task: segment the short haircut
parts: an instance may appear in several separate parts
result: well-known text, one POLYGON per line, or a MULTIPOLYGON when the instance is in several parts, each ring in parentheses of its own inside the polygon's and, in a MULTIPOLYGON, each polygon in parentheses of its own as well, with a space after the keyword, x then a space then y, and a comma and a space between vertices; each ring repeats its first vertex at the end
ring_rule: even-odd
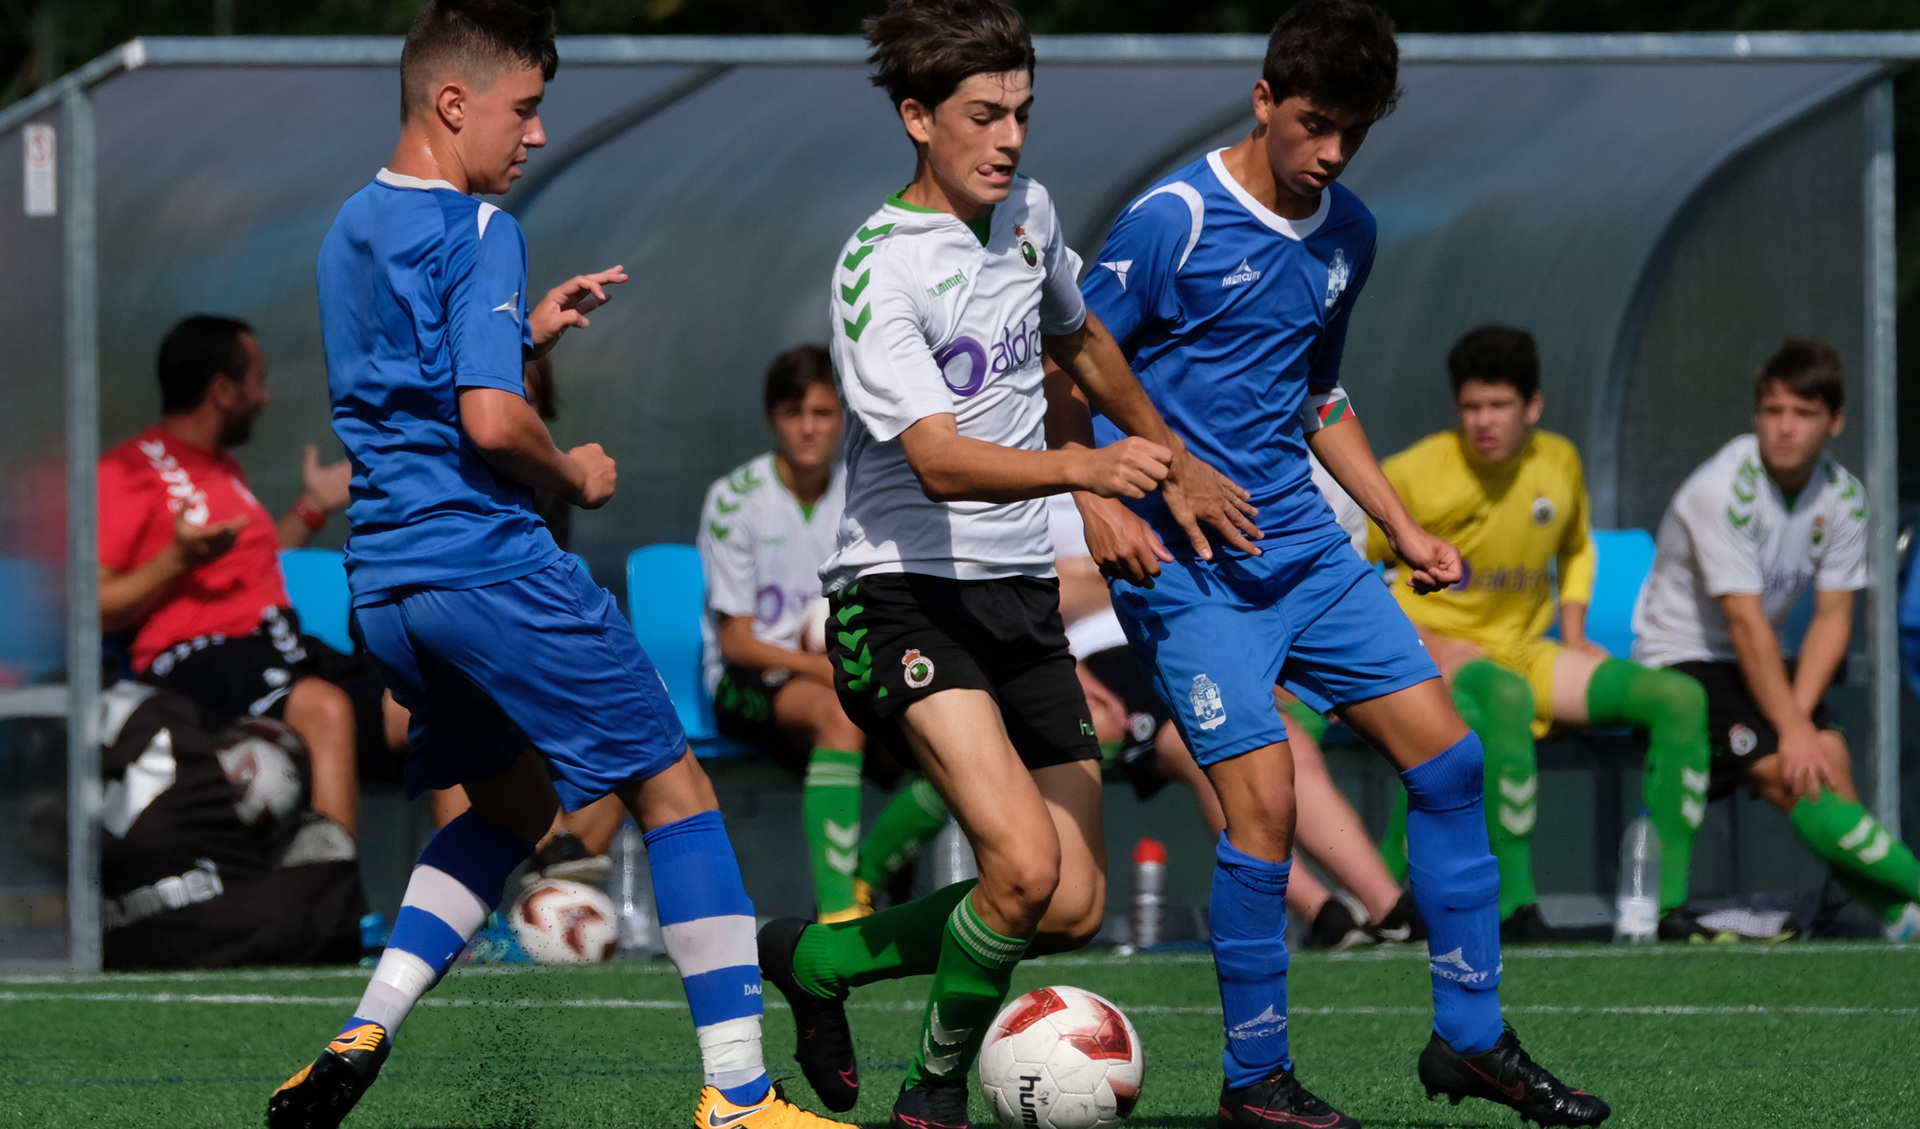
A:
POLYGON ((896 107, 910 97, 931 109, 949 98, 964 80, 976 74, 996 74, 1020 70, 1033 74, 1035 55, 1028 29, 1020 14, 996 0, 892 0, 885 12, 862 22, 865 37, 874 49, 868 61, 876 67, 871 82, 886 89, 896 107))
POLYGON ((1809 336, 1788 336, 1760 369, 1755 382, 1755 405, 1776 382, 1793 395, 1807 399, 1820 399, 1833 413, 1840 413, 1844 404, 1844 370, 1838 351, 1822 340, 1809 336))
POLYGON ((1401 94, 1397 76, 1399 56, 1392 21, 1380 7, 1362 0, 1303 0, 1282 14, 1270 33, 1262 74, 1276 104, 1291 96, 1300 96, 1319 106, 1353 114, 1368 122, 1380 120, 1392 112, 1401 94))
POLYGON ((769 416, 780 406, 800 400, 812 385, 823 384, 837 393, 830 353, 825 345, 810 343, 792 347, 776 355, 767 372, 764 387, 764 410, 769 416))
POLYGON ((554 19, 551 9, 532 10, 511 0, 432 0, 418 14, 406 36, 401 59, 402 122, 406 121, 416 107, 427 108, 432 96, 432 84, 450 71, 477 85, 508 64, 537 67, 548 81, 557 71, 558 58, 554 38, 554 19))
POLYGON ((201 314, 188 317, 174 326, 163 339, 156 358, 156 372, 161 390, 161 413, 170 415, 192 411, 201 405, 214 377, 224 375, 238 382, 244 377, 247 360, 241 337, 253 333, 252 327, 244 321, 224 316, 201 314))
POLYGON ((1499 325, 1485 325, 1469 331, 1454 345, 1446 360, 1452 389, 1457 397, 1468 380, 1510 385, 1525 399, 1529 399, 1540 390, 1540 365, 1535 341, 1528 331, 1499 325))

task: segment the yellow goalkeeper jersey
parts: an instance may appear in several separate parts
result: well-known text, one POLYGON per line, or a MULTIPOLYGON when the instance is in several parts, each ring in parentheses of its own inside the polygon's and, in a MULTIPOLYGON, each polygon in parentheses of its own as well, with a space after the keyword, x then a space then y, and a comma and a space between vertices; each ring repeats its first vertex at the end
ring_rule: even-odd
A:
MULTIPOLYGON (((1420 596, 1403 583, 1392 587, 1410 618, 1421 627, 1476 644, 1503 665, 1524 665, 1524 651, 1553 624, 1557 610, 1553 587, 1556 574, 1560 601, 1588 604, 1596 568, 1582 463, 1572 442, 1556 434, 1535 430, 1518 457, 1501 466, 1487 465, 1458 431, 1434 434, 1386 460, 1381 466, 1417 523, 1457 547, 1464 566, 1462 580, 1443 592, 1420 596)), ((1394 564, 1384 535, 1376 525, 1369 533, 1369 557, 1394 564)))

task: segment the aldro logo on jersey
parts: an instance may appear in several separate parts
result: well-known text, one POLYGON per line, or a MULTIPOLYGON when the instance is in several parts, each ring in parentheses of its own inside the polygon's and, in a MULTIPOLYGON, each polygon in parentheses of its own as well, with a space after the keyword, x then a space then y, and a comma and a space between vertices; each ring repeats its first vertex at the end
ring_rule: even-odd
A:
POLYGON ((971 397, 982 389, 989 375, 997 376, 1038 361, 1041 355, 1042 334, 1036 317, 1031 323, 1003 327, 990 350, 969 335, 959 337, 935 353, 934 360, 941 368, 943 378, 956 397, 971 397))

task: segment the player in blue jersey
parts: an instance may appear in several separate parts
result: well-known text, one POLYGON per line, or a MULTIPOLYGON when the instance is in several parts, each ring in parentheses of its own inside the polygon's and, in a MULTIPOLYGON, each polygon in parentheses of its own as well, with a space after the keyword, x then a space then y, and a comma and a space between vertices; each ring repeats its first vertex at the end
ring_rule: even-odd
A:
MULTIPOLYGON (((1461 564, 1453 548, 1413 523, 1376 464, 1338 378, 1350 313, 1374 263, 1375 221, 1357 198, 1335 182, 1367 134, 1397 101, 1397 50, 1386 14, 1359 0, 1305 0, 1276 23, 1253 101, 1257 125, 1249 137, 1169 175, 1123 212, 1083 286, 1089 306, 1117 337, 1147 392, 1191 450, 1249 490, 1264 536, 1259 557, 1224 550, 1208 562, 1187 553, 1155 496, 1125 503, 1078 495, 1092 550, 1113 579, 1114 603, 1133 646, 1215 786, 1227 816, 1211 896, 1210 925, 1227 1031, 1220 1126, 1355 1125, 1294 1080, 1287 1047, 1285 903, 1294 822, 1291 756, 1271 691, 1277 682, 1317 710, 1331 709, 1396 763, 1408 791, 1411 889, 1429 928, 1435 1031, 1418 1064, 1429 1095, 1488 1097, 1546 1125, 1596 1125, 1610 1112, 1600 1099, 1564 1085, 1530 1059, 1501 1017, 1498 878, 1482 814, 1482 746, 1457 714, 1407 618, 1352 550, 1310 477, 1309 449, 1385 531, 1422 592, 1457 581, 1461 564)), ((1100 419, 1096 439, 1112 443, 1119 433, 1100 419)))
POLYGON ((344 204, 321 249, 318 284, 334 424, 353 464, 348 561, 354 628, 413 721, 407 792, 463 785, 473 807, 441 828, 419 857, 388 945, 355 1012, 323 1053, 273 1094, 266 1114, 270 1129, 337 1127, 376 1076, 403 1021, 500 900, 508 873, 530 856, 561 804, 571 811, 609 793, 619 796, 644 829, 665 947, 683 977, 706 1076, 693 1123, 709 1129, 815 1129, 833 1124, 789 1104, 769 1082, 760 1051, 761 996, 753 913, 709 783, 693 758, 661 682, 613 601, 555 541, 534 510, 533 490, 546 489, 588 509, 604 504, 615 490, 615 464, 597 444, 561 452, 525 395, 523 360, 544 353, 624 276, 619 268, 571 279, 528 306, 526 242, 513 217, 474 197, 508 191, 530 149, 544 144, 538 105, 557 64, 550 12, 532 13, 505 0, 432 0, 415 21, 401 57, 402 128, 392 164, 344 204))

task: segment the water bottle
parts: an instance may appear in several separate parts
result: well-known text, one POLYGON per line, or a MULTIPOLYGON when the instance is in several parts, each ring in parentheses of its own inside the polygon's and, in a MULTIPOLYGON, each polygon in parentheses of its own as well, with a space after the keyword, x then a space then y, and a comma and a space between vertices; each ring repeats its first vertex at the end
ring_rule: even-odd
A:
POLYGON ((1134 871, 1134 894, 1129 945, 1136 950, 1159 944, 1165 936, 1165 911, 1164 888, 1167 856, 1164 844, 1150 837, 1143 837, 1138 841, 1133 855, 1134 871))
POLYGON ((613 844, 615 896, 619 934, 618 947, 620 957, 628 959, 646 959, 661 951, 650 876, 641 833, 632 820, 624 820, 613 844))
POLYGON ((1646 808, 1642 808, 1626 829, 1621 844, 1616 914, 1615 939, 1638 943, 1656 941, 1659 911, 1659 890, 1661 866, 1661 845, 1646 808))
POLYGON ((969 843, 956 821, 950 815, 946 826, 940 831, 933 844, 932 871, 931 877, 935 889, 976 878, 978 874, 977 862, 969 843))

